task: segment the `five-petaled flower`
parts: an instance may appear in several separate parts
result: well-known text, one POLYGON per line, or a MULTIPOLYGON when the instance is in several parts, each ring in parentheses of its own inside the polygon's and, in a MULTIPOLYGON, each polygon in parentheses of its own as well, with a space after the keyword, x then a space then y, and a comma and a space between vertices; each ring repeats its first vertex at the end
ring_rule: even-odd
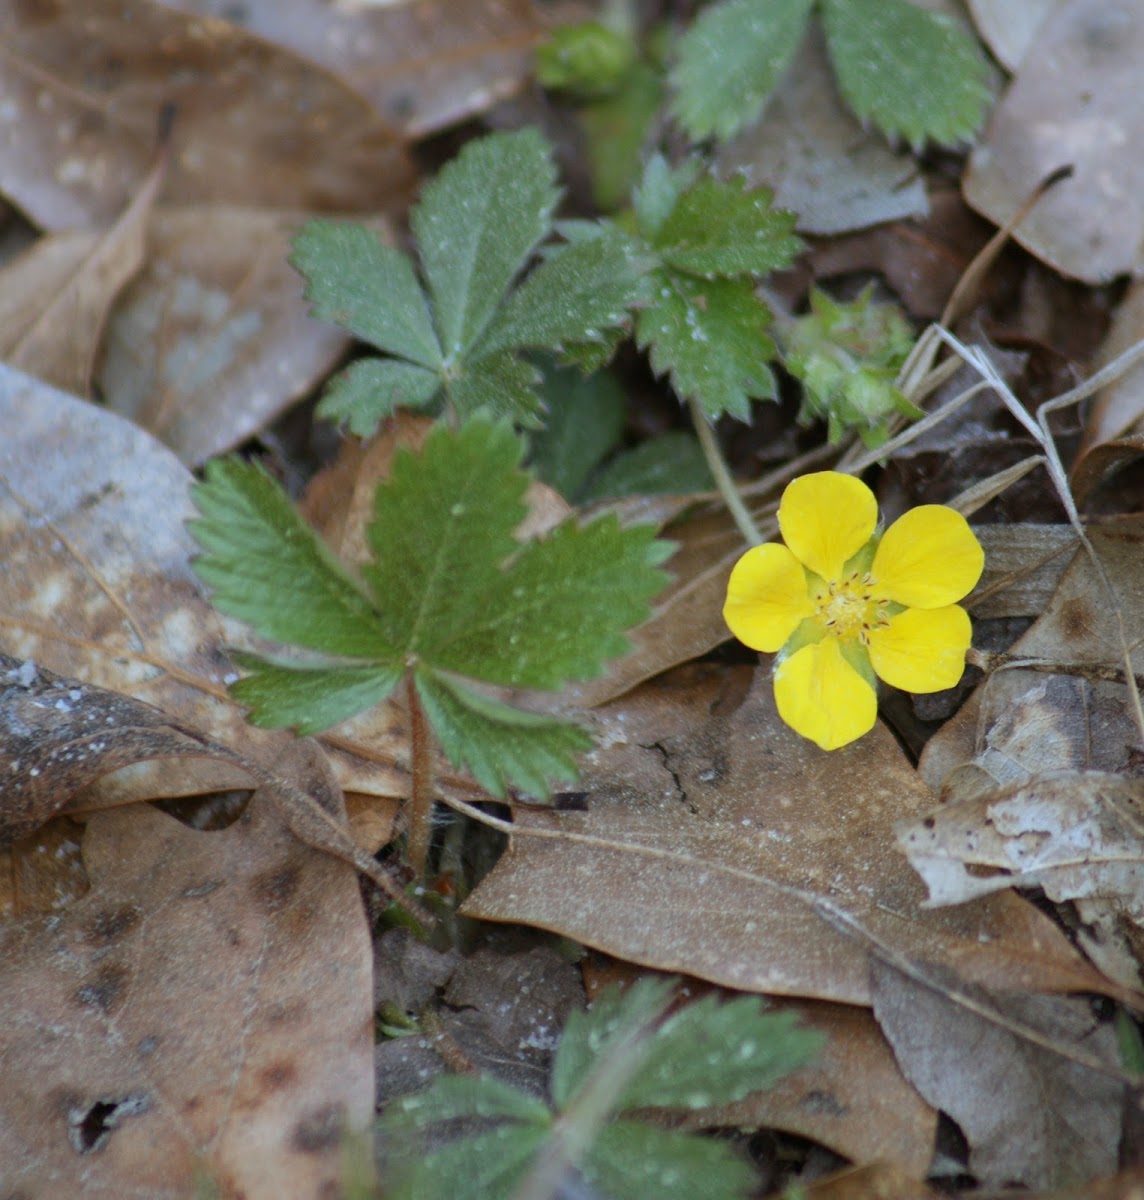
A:
POLYGON ((733 634, 752 649, 779 653, 773 674, 777 710, 786 724, 828 751, 845 745, 872 729, 877 715, 876 676, 894 686, 918 694, 952 688, 961 677, 971 638, 970 616, 956 603, 972 590, 983 571, 984 552, 965 519, 946 505, 924 505, 908 511, 879 535, 876 497, 864 483, 849 475, 828 471, 797 477, 784 491, 777 518, 786 546, 772 543, 751 548, 738 560, 729 580, 724 617, 733 634))

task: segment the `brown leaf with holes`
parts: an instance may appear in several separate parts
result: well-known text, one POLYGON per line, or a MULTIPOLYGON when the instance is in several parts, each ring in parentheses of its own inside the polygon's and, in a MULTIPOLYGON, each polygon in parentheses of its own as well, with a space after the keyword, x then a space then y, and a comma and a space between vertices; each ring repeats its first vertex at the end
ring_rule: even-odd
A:
MULTIPOLYGON (((6 1193, 46 1197, 101 1193, 187 1197, 206 1175, 222 1194, 269 1200, 340 1193, 347 1132, 364 1129, 373 1112, 371 951, 356 879, 341 863, 303 847, 285 828, 267 788, 255 794, 246 816, 222 832, 200 833, 147 806, 94 815, 82 847, 93 890, 61 915, 27 918, 0 928, 0 1054, 5 1064, 5 1088, 0 1100, 0 1181, 6 1193)), ((337 804, 337 789, 321 760, 302 747, 286 767, 313 795, 337 804)))
POLYGON ((585 760, 586 813, 518 809, 512 855, 505 855, 462 907, 468 916, 538 925, 631 961, 751 991, 869 1004, 869 960, 884 955, 945 964, 967 979, 1007 989, 1099 990, 1106 985, 1045 916, 1012 894, 995 895, 952 910, 921 910, 925 890, 894 842, 894 822, 929 810, 933 799, 885 726, 839 751, 825 753, 783 725, 774 708, 768 658, 759 669, 681 668, 596 713, 598 748, 585 760))
POLYGON ((237 22, 254 34, 320 64, 366 98, 379 113, 414 139, 474 117, 521 89, 531 77, 533 49, 546 30, 563 20, 584 19, 586 8, 569 4, 538 4, 531 0, 419 0, 409 3, 379 5, 346 0, 247 0, 240 6, 221 0, 175 0, 170 7, 237 22))
POLYGON ((183 204, 219 203, 323 211, 379 211, 404 202, 412 171, 399 137, 352 88, 309 62, 225 22, 183 14, 148 0, 0 0, 0 96, 0 157, 5 163, 3 190, 35 223, 52 230, 109 224, 137 192, 150 163, 161 112, 174 107, 170 171, 163 193, 167 202, 183 204))

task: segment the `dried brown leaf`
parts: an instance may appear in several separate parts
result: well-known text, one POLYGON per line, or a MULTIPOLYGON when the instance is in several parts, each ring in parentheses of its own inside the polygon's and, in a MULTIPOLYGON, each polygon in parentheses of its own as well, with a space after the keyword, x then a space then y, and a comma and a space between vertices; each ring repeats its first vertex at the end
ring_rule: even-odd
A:
POLYGON ((776 717, 766 662, 753 681, 747 669, 683 668, 598 713, 599 748, 585 762, 586 813, 518 810, 517 826, 549 836, 516 835, 513 847, 463 906, 468 916, 540 925, 643 965, 684 972, 740 989, 865 1004, 869 1002, 868 959, 887 952, 920 963, 945 962, 964 977, 997 987, 1048 990, 1100 989, 1100 978, 1037 909, 1010 894, 988 897, 957 909, 923 911, 924 889, 894 845, 894 821, 927 811, 933 800, 883 726, 846 749, 828 754, 795 735, 776 717))
MULTIPOLYGON (((187 1196, 204 1173, 227 1195, 267 1198, 320 1195, 340 1187, 346 1132, 364 1128, 373 1111, 371 953, 356 880, 343 865, 305 848, 286 829, 269 797, 258 793, 245 819, 218 833, 198 833, 148 806, 93 816, 83 843, 93 890, 60 916, 29 918, 0 928, 1 1056, 5 1063, 5 1089, 0 1101, 0 1180, 8 1191, 56 1197, 99 1191, 109 1195, 187 1196)), ((321 761, 291 768, 317 792, 323 787, 321 761)))
POLYGON ((1144 50, 1144 14, 1137 3, 1110 5, 1101 0, 1068 0, 1040 28, 1011 87, 994 112, 985 135, 972 154, 962 187, 970 204, 1000 226, 1010 219, 1049 174, 1063 166, 1073 164, 1074 175, 1052 189, 1015 231, 1015 239, 1062 274, 1096 284, 1139 269, 1144 221, 1144 197, 1139 158, 1127 150, 1144 136, 1144 113, 1139 86, 1139 63, 1144 50))
POLYGON ((320 211, 378 211, 404 202, 412 170, 398 136, 353 89, 309 62, 221 21, 189 16, 148 0, 55 0, 49 5, 0 0, 0 156, 6 164, 2 190, 37 224, 52 230, 109 224, 137 192, 150 163, 161 112, 173 105, 175 116, 165 200, 181 204, 222 203, 320 211))
POLYGON ((1118 1057, 1112 1025, 1099 1025, 1086 1001, 1067 997, 988 993, 975 988, 976 998, 1002 1018, 1036 1030, 1062 1053, 1017 1037, 1002 1025, 954 1004, 937 989, 922 986, 881 964, 873 965, 874 1012, 906 1076, 932 1104, 947 1113, 962 1127, 970 1147, 969 1169, 986 1189, 1024 1185, 1035 1189, 1112 1172, 1117 1164, 1124 1084, 1117 1076, 1118 1057), (1108 1074, 1088 1068, 1066 1056, 1073 1049, 1107 1064, 1108 1074))

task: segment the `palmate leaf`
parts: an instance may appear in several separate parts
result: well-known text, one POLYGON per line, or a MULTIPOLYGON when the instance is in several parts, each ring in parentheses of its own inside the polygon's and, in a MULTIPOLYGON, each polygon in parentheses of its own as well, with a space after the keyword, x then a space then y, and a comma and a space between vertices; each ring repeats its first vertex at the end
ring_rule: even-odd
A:
POLYGON ((533 1159, 549 1133, 544 1126, 512 1122, 500 1125, 488 1131, 459 1139, 422 1156, 415 1154, 416 1143, 408 1146, 397 1145, 386 1155, 387 1173, 385 1197, 392 1200, 512 1200, 533 1159))
POLYGON ((419 365, 397 359, 368 358, 357 361, 336 377, 328 387, 317 409, 319 416, 345 423, 351 433, 364 438, 372 435, 379 421, 399 407, 421 408, 429 404, 441 390, 441 378, 438 373, 419 365))
POLYGON ((571 781, 576 778, 576 756, 591 747, 591 739, 581 728, 564 721, 518 709, 488 698, 449 677, 422 670, 416 676, 418 695, 445 754, 453 764, 467 770, 488 793, 502 798, 510 785, 539 798, 547 797, 551 781, 571 781))
POLYGON ((876 125, 888 138, 903 137, 917 148, 928 138, 950 145, 969 138, 981 125, 989 99, 985 62, 972 37, 947 16, 929 12, 906 0, 824 0, 822 13, 828 48, 841 94, 859 117, 876 125))
POLYGON ((775 355, 775 347, 766 332, 772 318, 768 309, 756 296, 749 280, 725 279, 708 280, 664 270, 656 275, 659 286, 655 302, 637 313, 636 338, 639 347, 649 349, 651 366, 657 374, 669 374, 674 391, 683 398, 695 398, 711 420, 726 412, 743 421, 749 420, 750 400, 775 397, 775 378, 766 363, 775 355))
POLYGON ((196 573, 212 588, 214 602, 220 610, 252 625, 266 638, 332 655, 367 658, 393 656, 394 647, 367 592, 350 577, 319 536, 300 516, 280 487, 260 466, 229 458, 207 463, 204 482, 193 486, 192 497, 201 515, 187 526, 204 551, 193 563, 196 573))
POLYGON ((412 226, 433 306, 441 344, 448 359, 456 359, 481 335, 512 281, 549 229, 558 194, 549 146, 535 129, 474 140, 427 186, 412 214, 412 226))
POLYGON ((757 117, 793 57, 804 33, 813 0, 723 0, 706 8, 680 42, 678 61, 671 77, 676 92, 672 109, 689 135, 697 142, 711 136, 727 139, 757 117))
POLYGON ((751 1165, 725 1142, 706 1137, 659 1129, 642 1121, 616 1120, 603 1127, 581 1167, 586 1181, 610 1200, 642 1200, 654 1196, 658 1200, 745 1200, 758 1183, 751 1165))
POLYGON ((308 222, 294 239, 291 262, 307 279, 305 294, 316 318, 337 324, 386 353, 432 369, 440 367, 443 358, 424 294, 406 254, 382 244, 373 232, 361 225, 317 219, 308 222))
POLYGON ((221 610, 249 622, 260 635, 325 656, 242 657, 250 674, 233 687, 257 723, 317 732, 385 698, 404 674, 412 670, 428 719, 448 757, 496 795, 514 786, 544 797, 552 780, 575 778, 575 755, 591 743, 578 727, 496 702, 459 677, 511 686, 552 687, 599 672, 604 658, 627 648, 622 630, 646 616, 649 596, 665 581, 657 566, 670 550, 646 525, 622 529, 612 517, 583 527, 569 521, 541 541, 519 543, 513 533, 526 513, 522 498, 529 478, 518 468, 523 446, 507 424, 476 418, 456 431, 437 425, 418 454, 398 452, 388 481, 378 488, 367 540, 375 558, 362 569, 362 585, 346 572, 263 469, 231 459, 212 464, 194 496, 202 515, 189 526, 205 552, 195 563, 221 610))
POLYGON ((773 193, 764 188, 746 190, 746 181, 740 175, 723 183, 707 176, 682 193, 666 219, 660 224, 654 243, 664 264, 679 271, 711 278, 753 274, 762 275, 788 267, 804 246, 793 232, 797 217, 792 211, 772 208, 773 193))

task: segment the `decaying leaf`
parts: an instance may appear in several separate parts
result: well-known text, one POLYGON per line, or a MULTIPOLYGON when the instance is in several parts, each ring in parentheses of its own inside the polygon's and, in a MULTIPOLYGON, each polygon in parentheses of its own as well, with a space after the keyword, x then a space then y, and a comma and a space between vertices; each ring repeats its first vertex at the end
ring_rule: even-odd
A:
POLYGON ((1144 11, 1138 3, 1109 4, 1102 0, 1067 0, 1041 26, 1010 89, 995 110, 985 136, 972 153, 963 186, 969 204, 998 224, 1006 223, 1050 173, 1071 163, 1075 174, 1051 190, 1014 232, 1018 241, 1063 274, 1095 284, 1137 270, 1144 223, 1144 197, 1138 158, 1127 151, 1144 132, 1144 105, 1138 85, 1138 64, 1144 49, 1144 11))
POLYGON ((287 263, 290 236, 303 224, 303 216, 246 208, 200 206, 193 208, 159 210, 152 223, 147 264, 115 308, 109 324, 99 382, 107 407, 135 422, 170 447, 190 466, 229 450, 262 429, 328 374, 350 342, 344 331, 308 317, 299 276, 287 263))
POLYGON ((184 204, 223 203, 322 211, 379 211, 402 201, 410 180, 410 166, 398 136, 357 93, 322 69, 224 22, 187 15, 148 0, 59 0, 48 6, 5 0, 0 5, 0 98, 0 155, 6 164, 2 190, 38 225, 52 230, 109 224, 135 195, 150 164, 160 112, 172 105, 175 112, 170 170, 164 190, 165 201, 184 204))
MULTIPOLYGON (((0 927, 0 1055, 5 1065, 5 1088, 0 1100, 0 1183, 10 1194, 187 1196, 198 1179, 211 1179, 223 1194, 270 1200, 339 1190, 347 1134, 364 1128, 373 1111, 371 953, 356 880, 346 866, 301 845, 286 828, 266 790, 254 796, 246 817, 222 832, 199 833, 146 806, 91 817, 82 847, 93 890, 61 915, 29 917, 0 927)), ((288 767, 305 787, 337 796, 321 758, 295 759, 288 767)))
POLYGON ((597 750, 588 756, 583 785, 589 794, 586 813, 517 812, 518 825, 548 837, 521 836, 463 906, 470 916, 540 925, 640 964, 691 974, 740 989, 869 1004, 868 959, 889 948, 913 961, 952 963, 963 977, 996 987, 1046 990, 1101 989, 1100 979, 1038 910, 1007 893, 954 909, 919 911, 924 897, 919 881, 893 843, 894 821, 929 810, 933 800, 887 730, 880 726, 849 748, 826 754, 788 730, 774 711, 767 659, 758 671, 684 667, 598 713, 597 750))
POLYGON ((1101 1025, 1083 999, 1013 993, 991 995, 984 989, 972 989, 983 1010, 997 1013, 1001 1022, 952 1004, 941 991, 919 985, 882 964, 873 965, 873 1010, 905 1074, 926 1098, 955 1119, 969 1142, 971 1171, 985 1189, 1023 1185, 1037 1189, 1111 1173, 1117 1165, 1124 1083, 1119 1076, 1115 1033, 1110 1023, 1101 1025), (1047 1044, 1037 1045, 1003 1027, 1006 1018, 1041 1034, 1047 1044), (1071 1049, 1108 1067, 1105 1073, 1068 1058, 1071 1049))
POLYGON ((560 19, 559 6, 538 4, 530 0, 456 0, 377 5, 306 0, 250 0, 238 7, 223 0, 177 0, 170 7, 239 23, 252 33, 323 66, 367 99, 383 117, 415 139, 473 117, 522 87, 532 72, 532 51, 545 30, 560 19))
POLYGON ((0 356, 10 364, 59 387, 86 397, 90 396, 93 372, 109 310, 121 289, 140 268, 144 260, 146 235, 154 202, 165 175, 165 157, 160 157, 128 206, 109 229, 101 233, 78 231, 48 235, 0 272, 0 356))

